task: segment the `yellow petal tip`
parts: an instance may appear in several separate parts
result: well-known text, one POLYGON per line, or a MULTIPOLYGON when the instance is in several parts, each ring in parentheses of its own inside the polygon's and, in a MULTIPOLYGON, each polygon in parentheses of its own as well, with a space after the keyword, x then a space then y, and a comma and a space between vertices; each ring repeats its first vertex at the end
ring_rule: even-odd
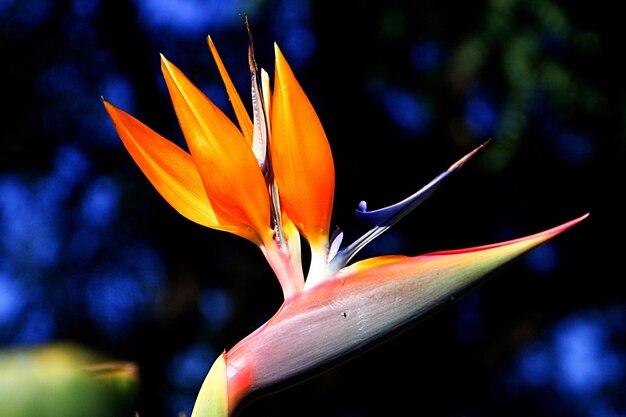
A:
POLYGON ((229 417, 227 380, 225 356, 223 352, 216 360, 209 371, 198 394, 191 416, 192 417, 229 417))

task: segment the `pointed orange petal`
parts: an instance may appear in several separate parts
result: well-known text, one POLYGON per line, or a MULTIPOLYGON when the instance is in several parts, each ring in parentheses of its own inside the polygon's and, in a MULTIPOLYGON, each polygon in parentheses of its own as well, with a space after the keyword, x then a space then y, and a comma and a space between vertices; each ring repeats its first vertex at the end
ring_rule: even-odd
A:
POLYGON ((241 227, 235 224, 235 220, 219 208, 214 207, 208 199, 200 177, 191 156, 176 145, 161 136, 132 116, 104 100, 105 106, 123 143, 137 164, 155 188, 172 207, 185 217, 204 226, 230 232, 253 241, 256 239, 256 233, 248 227, 241 227))
POLYGON ((171 142, 164 138, 130 115, 104 100, 105 106, 123 143, 137 164, 159 193, 182 215, 195 222, 205 226, 212 227, 217 224, 216 216, 203 188, 201 181, 190 155, 171 142))
POLYGON ((253 123, 229 75, 213 42, 210 36, 207 39, 209 47, 217 66, 223 81, 230 101, 241 130, 244 136, 250 145, 252 144, 253 130, 253 123))
POLYGON ((262 173, 252 152, 242 134, 224 113, 218 108, 174 65, 162 57, 162 69, 178 119, 188 146, 209 198, 213 204, 218 206, 238 221, 242 227, 246 225, 252 227, 262 239, 271 234, 268 191, 262 173))
POLYGON ((331 151, 324 130, 314 109, 295 77, 279 48, 275 45, 276 62, 274 91, 272 102, 270 152, 281 201, 281 206, 309 242, 314 245, 323 245, 327 244, 334 192, 334 166, 331 151))

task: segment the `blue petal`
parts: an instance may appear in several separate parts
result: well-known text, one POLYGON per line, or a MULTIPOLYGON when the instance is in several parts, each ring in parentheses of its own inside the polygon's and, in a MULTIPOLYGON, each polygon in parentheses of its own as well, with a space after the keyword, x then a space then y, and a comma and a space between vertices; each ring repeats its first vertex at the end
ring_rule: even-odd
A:
POLYGON ((443 182, 449 175, 457 170, 471 157, 488 143, 488 141, 479 146, 448 168, 448 170, 439 175, 420 190, 403 200, 395 204, 386 207, 371 211, 367 211, 367 204, 364 200, 360 202, 356 211, 356 217, 367 225, 371 227, 379 226, 380 227, 392 225, 410 212, 427 199, 443 182))
POLYGON ((449 167, 446 171, 438 176, 424 187, 412 195, 397 203, 387 207, 371 211, 367 211, 367 204, 364 200, 360 202, 356 211, 356 217, 372 228, 348 246, 334 253, 338 244, 333 244, 333 252, 334 256, 328 258, 327 272, 331 275, 343 267, 364 247, 387 230, 394 224, 414 209, 429 197, 449 175, 457 170, 469 159, 489 142, 489 140, 484 142, 479 146, 449 167))

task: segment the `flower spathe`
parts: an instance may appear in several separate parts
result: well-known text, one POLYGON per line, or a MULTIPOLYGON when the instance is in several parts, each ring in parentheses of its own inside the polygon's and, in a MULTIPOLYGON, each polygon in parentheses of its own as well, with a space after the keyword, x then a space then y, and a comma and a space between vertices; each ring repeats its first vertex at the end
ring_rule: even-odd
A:
POLYGON ((349 358, 357 351, 373 346, 382 339, 411 325, 427 312, 469 289, 484 277, 584 219, 586 215, 540 233, 507 242, 467 249, 438 252, 415 257, 397 256, 376 257, 349 264, 355 254, 423 201, 485 144, 479 146, 417 192, 397 204, 369 212, 365 203, 360 204, 356 215, 372 228, 355 242, 342 248, 341 232, 329 236, 334 192, 334 165, 328 141, 318 116, 277 45, 275 49, 275 68, 273 90, 267 72, 257 67, 250 34, 249 63, 251 76, 252 118, 241 100, 210 37, 208 43, 232 105, 238 127, 218 108, 172 63, 162 56, 161 68, 189 151, 183 150, 122 110, 105 101, 105 106, 127 150, 156 189, 180 214, 201 225, 241 236, 259 247, 276 274, 284 295, 283 305, 271 319, 218 358, 208 374, 194 406, 192 417, 231 416, 256 394, 265 393, 349 358), (311 263, 305 280, 301 263, 300 235, 311 247, 311 263))

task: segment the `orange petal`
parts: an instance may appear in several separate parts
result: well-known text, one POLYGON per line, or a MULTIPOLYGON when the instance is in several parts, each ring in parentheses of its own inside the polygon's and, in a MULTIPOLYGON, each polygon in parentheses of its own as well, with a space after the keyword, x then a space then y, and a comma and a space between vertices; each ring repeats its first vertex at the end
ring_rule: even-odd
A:
POLYGON ((232 81, 210 36, 207 39, 209 47, 217 66, 223 81, 230 101, 241 130, 248 143, 251 144, 253 135, 253 123, 232 81))
POLYGON ((242 134, 224 113, 218 108, 174 65, 162 57, 162 69, 178 119, 188 146, 209 198, 213 204, 218 206, 238 221, 242 227, 246 225, 252 227, 263 239, 271 234, 268 191, 262 173, 252 152, 242 134))
POLYGON ((275 44, 276 62, 274 92, 272 100, 270 152, 274 171, 280 195, 282 209, 286 212, 310 244, 321 245, 327 244, 334 192, 334 166, 331 151, 323 128, 315 111, 279 49, 275 44))
POLYGON ((176 145, 161 136, 132 116, 104 100, 105 106, 123 143, 137 164, 155 188, 172 207, 185 217, 197 223, 207 227, 230 232, 256 242, 256 233, 248 227, 242 227, 236 224, 236 220, 223 211, 218 207, 214 207, 208 199, 200 177, 191 156, 176 145))

